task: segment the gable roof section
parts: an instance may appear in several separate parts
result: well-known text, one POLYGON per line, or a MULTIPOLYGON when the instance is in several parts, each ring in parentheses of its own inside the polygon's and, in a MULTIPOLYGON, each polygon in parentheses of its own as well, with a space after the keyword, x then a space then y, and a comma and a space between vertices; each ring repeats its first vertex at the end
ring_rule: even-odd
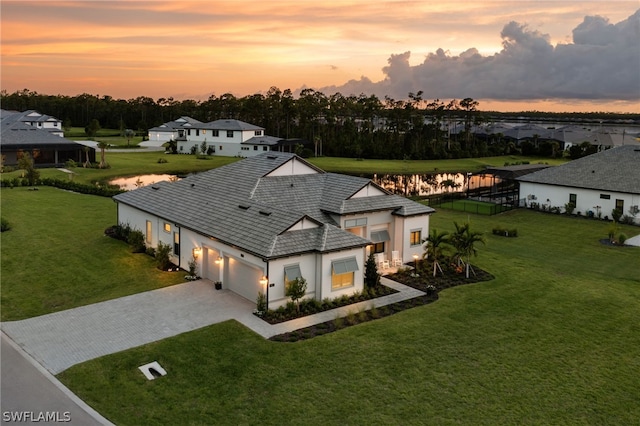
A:
POLYGON ((518 178, 519 181, 551 185, 618 192, 640 194, 640 147, 636 145, 624 145, 584 157, 559 166, 551 167, 518 178))
POLYGON ((198 127, 200 128, 216 130, 252 131, 253 130, 264 130, 264 128, 239 120, 231 119, 220 119, 212 122, 206 123, 198 127))
POLYGON ((55 135, 49 129, 37 128, 20 121, 4 120, 0 121, 0 145, 6 148, 11 146, 20 149, 32 147, 75 147, 81 147, 81 145, 71 140, 55 135))
MULTIPOLYGON (((344 202, 354 193, 369 183, 367 179, 321 172, 288 176, 267 176, 273 171, 290 161, 300 161, 310 164, 293 154, 269 152, 205 172, 199 173, 176 182, 163 182, 117 195, 115 200, 147 212, 183 227, 205 235, 263 258, 283 257, 306 252, 327 252, 368 245, 370 241, 339 228, 325 208, 329 204, 342 211, 344 202), (289 230, 306 217, 318 222, 321 226, 305 229, 289 230)), ((414 203, 419 214, 432 213, 432 209, 398 196, 385 196, 356 198, 362 205, 367 198, 378 198, 365 207, 378 210, 383 198, 390 198, 389 202, 383 205, 383 209, 402 210, 414 203)))

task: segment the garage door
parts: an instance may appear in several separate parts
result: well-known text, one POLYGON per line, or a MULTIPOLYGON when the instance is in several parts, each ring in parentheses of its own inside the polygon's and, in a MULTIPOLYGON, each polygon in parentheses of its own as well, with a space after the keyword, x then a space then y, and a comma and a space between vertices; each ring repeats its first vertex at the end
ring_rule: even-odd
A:
POLYGON ((259 291, 264 291, 261 287, 259 281, 264 274, 262 269, 257 268, 251 265, 233 258, 225 257, 225 276, 224 283, 229 289, 251 301, 255 302, 259 291))

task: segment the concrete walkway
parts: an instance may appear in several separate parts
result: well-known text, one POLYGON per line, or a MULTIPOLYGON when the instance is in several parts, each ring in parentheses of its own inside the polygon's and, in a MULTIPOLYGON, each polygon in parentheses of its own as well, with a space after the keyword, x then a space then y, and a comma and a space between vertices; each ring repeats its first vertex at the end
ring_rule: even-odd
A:
POLYGON ((398 293, 274 325, 270 325, 253 314, 255 304, 227 290, 215 290, 210 281, 202 280, 181 284, 19 321, 1 323, 2 330, 27 353, 54 375, 76 364, 102 356, 146 344, 227 320, 234 319, 266 338, 330 320, 373 306, 378 307, 419 296, 425 293, 382 277, 382 284, 397 289, 398 293))

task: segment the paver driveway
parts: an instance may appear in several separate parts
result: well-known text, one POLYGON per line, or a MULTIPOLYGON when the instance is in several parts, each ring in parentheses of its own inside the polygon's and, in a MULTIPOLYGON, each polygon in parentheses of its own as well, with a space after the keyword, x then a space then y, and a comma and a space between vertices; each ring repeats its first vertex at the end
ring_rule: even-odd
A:
POLYGON ((215 290, 211 282, 203 280, 177 285, 23 320, 2 323, 2 330, 26 352, 53 374, 57 374, 78 363, 152 342, 227 320, 234 319, 266 338, 347 315, 349 311, 356 311, 373 306, 381 306, 422 295, 422 292, 392 281, 382 277, 382 283, 396 289, 398 293, 274 325, 268 324, 252 314, 255 304, 227 290, 215 290))

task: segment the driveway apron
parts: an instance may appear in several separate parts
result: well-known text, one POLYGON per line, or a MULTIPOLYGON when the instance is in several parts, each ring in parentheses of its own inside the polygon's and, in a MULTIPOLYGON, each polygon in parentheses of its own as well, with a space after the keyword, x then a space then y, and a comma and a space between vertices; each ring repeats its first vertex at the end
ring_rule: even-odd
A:
POLYGON ((282 323, 271 325, 252 314, 256 305, 228 290, 215 290, 211 281, 199 280, 32 318, 25 320, 1 323, 2 330, 28 354, 54 375, 76 364, 102 356, 146 344, 227 320, 234 319, 265 338, 334 319, 338 316, 345 316, 350 312, 382 306, 419 296, 425 293, 384 278, 382 283, 399 291, 398 293, 282 323))

